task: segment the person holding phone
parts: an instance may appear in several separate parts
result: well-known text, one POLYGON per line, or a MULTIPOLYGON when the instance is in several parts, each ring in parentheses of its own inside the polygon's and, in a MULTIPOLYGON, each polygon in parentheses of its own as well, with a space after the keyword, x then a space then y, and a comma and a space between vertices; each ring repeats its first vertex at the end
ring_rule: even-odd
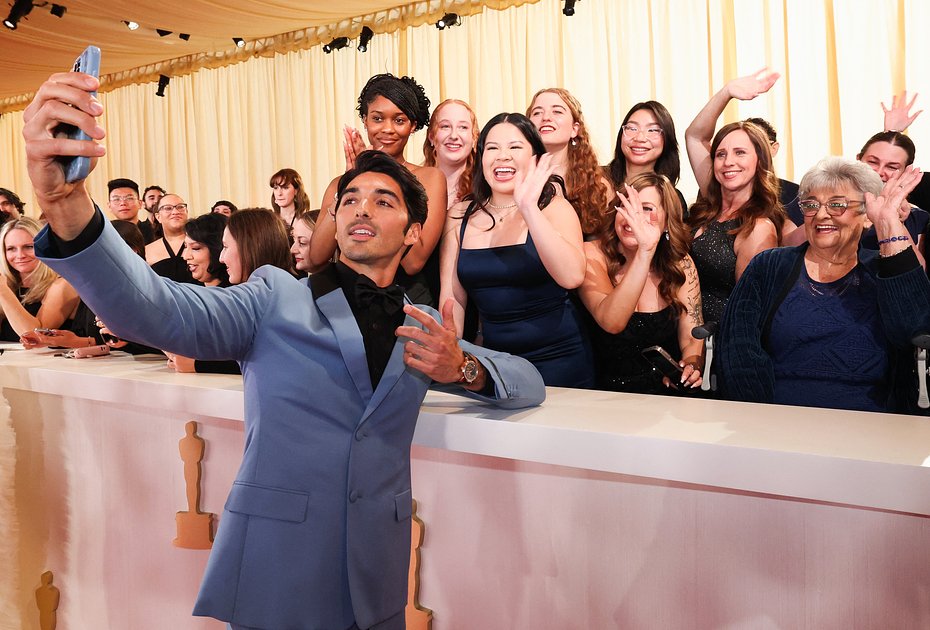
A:
POLYGON ((692 389, 701 386, 703 364, 703 341, 693 338, 691 330, 702 323, 700 282, 693 262, 688 254, 688 232, 682 217, 683 209, 674 186, 668 178, 655 172, 645 172, 632 178, 619 195, 620 203, 604 222, 598 240, 584 244, 587 263, 585 279, 579 290, 579 296, 596 322, 592 334, 598 389, 644 393, 667 393, 670 387, 692 389), (665 376, 662 361, 668 364, 674 380, 665 376), (656 370, 650 359, 659 362, 656 370), (659 346, 644 355, 644 350, 659 346))
POLYGON ((243 369, 246 440, 243 461, 229 495, 193 613, 230 622, 233 628, 372 628, 398 630, 404 627, 411 531, 410 449, 419 409, 432 380, 508 409, 538 404, 546 397, 542 379, 528 361, 457 340, 448 304, 444 318, 430 308, 411 305, 393 282, 405 250, 418 241, 427 210, 426 191, 409 170, 379 151, 362 152, 337 184, 333 219, 341 260, 301 282, 285 271, 268 265, 254 271, 247 282, 225 289, 179 284, 158 276, 126 247, 93 204, 82 179, 69 185, 56 158, 61 154, 102 157, 104 130, 96 123, 104 108, 90 93, 100 82, 79 73, 59 73, 41 86, 23 116, 28 172, 49 226, 37 239, 40 255, 74 283, 90 307, 119 335, 209 359, 238 359, 243 369), (63 118, 86 131, 93 141, 57 141, 53 132, 63 118))

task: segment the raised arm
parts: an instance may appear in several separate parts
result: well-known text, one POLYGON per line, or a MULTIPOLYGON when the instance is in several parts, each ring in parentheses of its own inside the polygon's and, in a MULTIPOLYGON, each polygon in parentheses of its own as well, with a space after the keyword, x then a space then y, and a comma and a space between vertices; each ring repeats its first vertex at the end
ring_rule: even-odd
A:
POLYGON ((410 275, 417 273, 421 270, 432 253, 439 243, 445 222, 447 206, 447 199, 446 180, 444 174, 436 167, 420 167, 414 173, 426 190, 428 201, 428 213, 426 221, 421 230, 420 238, 403 257, 401 264, 406 272, 410 275))
POLYGON ((74 311, 79 301, 77 293, 71 285, 62 278, 58 278, 48 289, 43 299, 38 314, 34 316, 27 311, 5 281, 0 282, 0 308, 13 329, 20 336, 36 328, 47 328, 56 329, 60 327, 74 311))
POLYGON ((332 260, 336 249, 335 224, 334 218, 335 206, 335 196, 339 177, 332 180, 326 189, 320 203, 320 213, 311 238, 309 253, 309 262, 312 272, 317 272, 332 260))
POLYGON ((585 278, 578 292, 583 303, 601 328, 612 334, 622 332, 626 327, 644 290, 656 248, 661 237, 661 229, 657 224, 651 223, 645 218, 643 208, 636 190, 626 185, 626 195, 620 195, 621 205, 617 209, 639 244, 636 252, 627 262, 623 273, 615 287, 609 275, 606 258, 596 242, 585 242, 584 247, 587 262, 585 278))
POLYGON ((460 235, 461 217, 467 204, 458 204, 449 211, 446 219, 444 231, 440 243, 440 275, 441 289, 438 303, 444 306, 451 297, 453 301, 452 319, 457 333, 461 338, 464 328, 464 315, 467 304, 467 294, 460 282, 457 271, 460 242, 460 235))
MULTIPOLYGON (((95 141, 103 138, 103 132, 94 119, 104 111, 89 93, 98 86, 97 80, 82 74, 66 73, 55 75, 40 88, 24 115, 24 135, 29 177, 49 225, 35 239, 36 252, 44 262, 65 277, 93 311, 106 320, 117 334, 176 351, 182 348, 205 358, 239 358, 249 349, 269 298, 264 282, 252 283, 224 291, 173 283, 155 275, 142 259, 129 249, 113 228, 95 209, 82 181, 66 183, 61 165, 55 160, 58 155, 102 156, 103 148, 95 141), (78 141, 55 137, 55 130, 63 122, 81 127, 94 141, 78 141), (78 250, 65 255, 60 252, 66 245, 78 250)), ((67 300, 68 290, 62 285, 56 289, 51 292, 61 291, 63 305, 67 300)))
POLYGON ((39 88, 32 102, 25 110, 23 132, 27 157, 27 168, 38 202, 51 229, 62 239, 71 240, 78 236, 94 216, 95 208, 82 180, 71 183, 66 182, 61 164, 56 160, 60 156, 84 156, 97 159, 105 154, 105 149, 99 142, 106 134, 95 118, 103 114, 103 106, 90 94, 100 86, 97 79, 83 73, 56 73, 39 88), (56 131, 62 123, 74 125, 84 131, 92 140, 84 141, 68 139, 56 131))
POLYGON ((551 154, 546 153, 540 158, 537 164, 531 163, 527 173, 518 175, 514 195, 519 211, 527 225, 540 258, 549 275, 564 289, 574 289, 582 284, 585 274, 585 258, 582 247, 583 237, 578 217, 570 203, 560 196, 553 197, 548 206, 541 212, 538 205, 538 200, 543 188, 554 171, 551 154))
POLYGON ((772 87, 780 75, 768 68, 764 68, 753 74, 731 80, 713 96, 697 115, 685 132, 685 144, 693 172, 702 194, 706 194, 709 183, 713 173, 713 160, 710 151, 717 121, 731 99, 752 100, 772 87))

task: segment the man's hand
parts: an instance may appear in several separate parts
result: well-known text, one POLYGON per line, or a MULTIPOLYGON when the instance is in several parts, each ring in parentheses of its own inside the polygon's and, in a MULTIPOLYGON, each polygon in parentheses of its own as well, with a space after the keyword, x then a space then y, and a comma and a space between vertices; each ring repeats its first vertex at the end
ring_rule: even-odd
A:
POLYGON ((54 232, 65 241, 76 237, 92 218, 94 211, 93 205, 82 181, 67 183, 60 163, 55 160, 60 156, 85 156, 97 159, 105 154, 105 148, 96 141, 104 139, 104 131, 95 118, 103 113, 102 105, 90 94, 99 86, 98 79, 85 74, 69 72, 54 75, 39 88, 34 99, 25 111, 23 132, 27 158, 27 170, 40 206, 54 232), (64 123, 77 126, 94 139, 89 141, 71 140, 61 134, 59 126, 64 123))
MULTIPOLYGON (((412 339, 404 345, 404 360, 406 365, 420 371, 438 383, 451 383, 458 382, 462 374, 461 367, 465 360, 464 353, 459 346, 452 314, 454 301, 450 298, 442 306, 443 324, 438 323, 433 317, 411 305, 404 305, 404 312, 422 324, 426 330, 413 326, 401 326, 396 329, 396 336, 412 339)), ((486 370, 479 364, 478 378, 471 384, 462 384, 468 389, 476 391, 484 387, 486 379, 486 370)))

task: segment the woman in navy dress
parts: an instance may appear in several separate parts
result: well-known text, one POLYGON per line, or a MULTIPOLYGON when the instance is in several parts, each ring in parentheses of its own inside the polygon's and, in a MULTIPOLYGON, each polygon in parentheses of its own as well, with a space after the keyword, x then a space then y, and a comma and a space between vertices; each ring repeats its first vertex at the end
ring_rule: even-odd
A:
POLYGON ((473 200, 451 210, 442 245, 442 303, 453 298, 456 326, 461 334, 465 305, 472 299, 479 311, 481 343, 486 347, 516 354, 536 365, 547 385, 586 388, 594 386, 593 360, 578 313, 567 294, 584 280, 585 268, 581 227, 577 214, 564 197, 557 195, 553 164, 533 123, 520 113, 502 113, 487 123, 478 140, 478 156, 473 179, 473 200))

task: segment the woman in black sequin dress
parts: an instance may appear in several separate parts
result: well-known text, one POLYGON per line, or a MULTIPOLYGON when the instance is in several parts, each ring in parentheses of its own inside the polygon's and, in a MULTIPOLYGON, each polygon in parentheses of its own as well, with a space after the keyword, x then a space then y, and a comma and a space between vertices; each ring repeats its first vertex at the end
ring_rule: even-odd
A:
POLYGON ((682 218, 683 209, 673 186, 665 176, 645 172, 631 179, 620 199, 621 204, 604 222, 598 241, 584 243, 587 262, 586 276, 578 294, 595 321, 592 332, 598 388, 607 390, 646 393, 664 393, 669 391, 661 376, 641 354, 643 349, 657 345, 665 349, 684 369, 680 383, 668 383, 680 389, 696 388, 701 382, 703 342, 691 336, 691 328, 701 324, 700 281, 688 252, 688 233, 682 218))
POLYGON ((725 125, 714 135, 715 123, 731 99, 750 100, 772 88, 779 75, 766 70, 730 81, 710 99, 685 132, 686 145, 693 172, 700 188, 698 200, 691 208, 688 222, 694 237, 690 252, 701 280, 705 322, 719 321, 730 293, 749 262, 759 252, 778 246, 782 237, 794 229, 779 201, 779 181, 774 173, 770 148, 765 132, 753 123, 743 121, 725 125))

